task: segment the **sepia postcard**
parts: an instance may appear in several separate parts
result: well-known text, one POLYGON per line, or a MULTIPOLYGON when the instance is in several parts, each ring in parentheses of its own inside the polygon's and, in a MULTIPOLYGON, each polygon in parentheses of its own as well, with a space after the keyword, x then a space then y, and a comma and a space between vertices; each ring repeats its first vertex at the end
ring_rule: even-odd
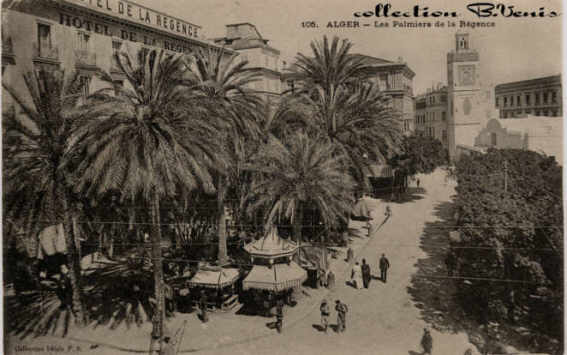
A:
POLYGON ((2 247, 3 353, 11 355, 106 354, 323 355, 559 355, 564 353, 564 270, 562 28, 565 19, 561 0, 300 0, 1 0, 2 86, 2 247))

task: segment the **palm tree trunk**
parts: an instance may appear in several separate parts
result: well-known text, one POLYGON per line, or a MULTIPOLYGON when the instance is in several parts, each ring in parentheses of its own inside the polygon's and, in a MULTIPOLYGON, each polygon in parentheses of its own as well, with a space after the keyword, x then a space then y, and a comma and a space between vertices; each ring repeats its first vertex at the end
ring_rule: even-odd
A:
MULTIPOLYGON (((159 349, 162 349, 162 340, 163 330, 164 312, 163 285, 163 270, 161 250, 161 238, 159 202, 159 196, 155 190, 151 200, 152 228, 152 251, 154 282, 154 286, 156 306, 152 320, 154 329, 153 335, 159 338, 159 349)), ((154 338, 152 338, 152 345, 154 341, 154 338)))
POLYGON ((224 265, 227 261, 228 258, 227 253, 227 241, 226 220, 226 216, 224 202, 226 190, 225 182, 223 177, 219 176, 218 180, 217 193, 217 211, 218 249, 218 255, 217 260, 219 265, 224 265))
POLYGON ((303 215, 303 211, 300 204, 299 203, 296 209, 293 224, 293 230, 294 236, 297 242, 301 244, 302 238, 302 231, 303 215))
POLYGON ((73 222, 68 203, 67 198, 64 194, 61 199, 63 210, 63 230, 65 238, 69 270, 69 276, 72 292, 72 306, 73 312, 76 317, 76 323, 80 325, 86 325, 86 316, 82 300, 81 283, 80 260, 76 245, 75 234, 73 228, 73 222))

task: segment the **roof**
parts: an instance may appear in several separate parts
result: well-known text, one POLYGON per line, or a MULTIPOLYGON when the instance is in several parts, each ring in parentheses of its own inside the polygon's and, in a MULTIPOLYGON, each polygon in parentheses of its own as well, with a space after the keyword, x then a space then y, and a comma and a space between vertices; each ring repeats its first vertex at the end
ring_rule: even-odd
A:
POLYGON ((286 289, 295 288, 299 287, 307 278, 307 272, 294 262, 290 262, 289 264, 275 264, 270 267, 262 265, 254 265, 251 271, 243 281, 243 289, 247 290, 251 288, 274 291, 282 291, 286 289))
POLYGON ((221 289, 234 283, 238 279, 239 275, 238 269, 232 268, 220 268, 218 269, 202 269, 198 270, 196 274, 189 280, 188 285, 191 287, 202 287, 217 288, 221 289))
POLYGON ((258 257, 273 258, 292 255, 297 251, 298 247, 296 243, 280 238, 277 232, 277 227, 273 226, 267 234, 267 235, 260 239, 246 245, 244 248, 251 256, 258 257))
POLYGON ((557 74, 557 75, 535 78, 524 80, 505 83, 500 84, 496 85, 495 90, 499 90, 506 89, 510 87, 524 86, 528 86, 542 84, 555 83, 561 86, 561 74, 557 74))

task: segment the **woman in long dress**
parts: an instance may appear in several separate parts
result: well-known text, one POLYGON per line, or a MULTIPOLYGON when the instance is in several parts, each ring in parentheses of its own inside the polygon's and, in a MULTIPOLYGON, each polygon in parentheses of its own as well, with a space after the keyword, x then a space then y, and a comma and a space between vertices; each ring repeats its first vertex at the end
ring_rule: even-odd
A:
POLYGON ((352 283, 355 288, 360 289, 363 287, 362 272, 360 264, 356 262, 352 269, 351 280, 352 283))

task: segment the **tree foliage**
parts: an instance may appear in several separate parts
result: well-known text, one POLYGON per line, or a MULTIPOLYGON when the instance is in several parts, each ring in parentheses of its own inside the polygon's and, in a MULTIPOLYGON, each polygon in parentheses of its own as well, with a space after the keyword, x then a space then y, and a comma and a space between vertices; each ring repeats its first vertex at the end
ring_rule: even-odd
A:
POLYGON ((464 156, 456 165, 457 191, 456 201, 457 211, 456 215, 460 239, 452 242, 453 251, 456 261, 456 267, 460 275, 471 279, 459 284, 459 295, 464 308, 484 323, 491 320, 524 326, 545 336, 560 339, 563 307, 563 228, 562 169, 554 159, 531 151, 515 150, 492 150, 483 156, 464 156))

